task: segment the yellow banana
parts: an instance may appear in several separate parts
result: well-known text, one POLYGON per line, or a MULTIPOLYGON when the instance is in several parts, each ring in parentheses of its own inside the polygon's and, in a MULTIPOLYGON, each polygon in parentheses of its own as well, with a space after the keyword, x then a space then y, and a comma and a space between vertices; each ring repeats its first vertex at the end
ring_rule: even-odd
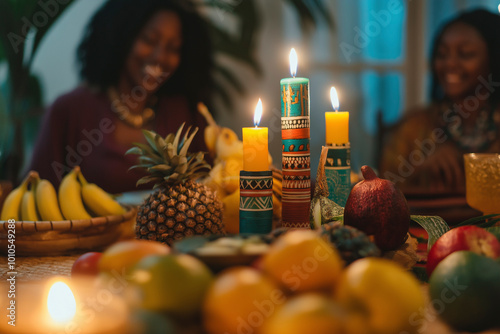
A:
POLYGON ((237 134, 231 129, 226 127, 222 127, 219 135, 217 138, 215 146, 216 158, 225 160, 232 157, 235 158, 242 158, 243 152, 243 143, 239 140, 237 134))
POLYGON ((37 208, 41 219, 47 221, 59 221, 64 220, 63 216, 59 207, 59 204, 55 188, 48 180, 42 179, 37 183, 36 189, 35 196, 37 208))
POLYGON ((21 219, 24 221, 38 221, 39 219, 36 206, 35 197, 36 185, 39 178, 37 174, 36 178, 30 183, 30 187, 29 191, 26 191, 23 195, 21 206, 21 219))
POLYGON ((81 172, 77 175, 82 185, 82 197, 85 204, 89 209, 95 213, 100 216, 115 215, 119 215, 125 213, 125 209, 117 202, 105 191, 97 185, 92 183, 88 183, 81 172))
POLYGON ((221 130, 221 129, 217 124, 213 118, 206 105, 200 102, 198 105, 198 110, 204 117, 208 124, 204 131, 204 139, 209 153, 212 158, 214 158, 216 153, 216 149, 215 148, 217 139, 221 130))
POLYGON ((24 194, 27 190, 28 183, 32 180, 33 176, 33 172, 30 172, 26 178, 23 181, 21 185, 10 192, 5 199, 0 216, 0 220, 5 221, 12 219, 18 221, 21 217, 20 212, 22 199, 24 194))
POLYGON ((71 220, 84 219, 88 219, 92 218, 85 208, 82 200, 82 196, 81 185, 77 179, 77 176, 80 172, 80 168, 77 166, 68 174, 64 177, 59 187, 59 191, 58 195, 61 211, 65 219, 71 220))

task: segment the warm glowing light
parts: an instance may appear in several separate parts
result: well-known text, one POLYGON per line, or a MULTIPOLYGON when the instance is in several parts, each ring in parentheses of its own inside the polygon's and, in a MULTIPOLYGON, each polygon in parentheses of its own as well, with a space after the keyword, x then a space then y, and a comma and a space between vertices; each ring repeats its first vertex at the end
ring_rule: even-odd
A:
POLYGON ((76 312, 76 301, 74 296, 70 288, 65 283, 61 282, 56 282, 50 288, 47 300, 47 304, 49 313, 52 319, 57 322, 66 322, 71 320, 74 316, 76 312))
POLYGON ((290 72, 293 78, 294 76, 295 78, 297 71, 297 65, 298 61, 296 52, 294 48, 292 48, 290 52, 289 58, 290 64, 290 72))
POLYGON ((255 109, 254 116, 254 124, 256 127, 259 126, 261 120, 262 112, 262 103, 260 98, 255 109))
POLYGON ((500 13, 500 3, 498 6, 498 10, 500 13))
POLYGON ((332 106, 335 111, 338 111, 339 109, 339 101, 337 92, 335 88, 335 87, 332 86, 330 91, 330 95, 332 106))

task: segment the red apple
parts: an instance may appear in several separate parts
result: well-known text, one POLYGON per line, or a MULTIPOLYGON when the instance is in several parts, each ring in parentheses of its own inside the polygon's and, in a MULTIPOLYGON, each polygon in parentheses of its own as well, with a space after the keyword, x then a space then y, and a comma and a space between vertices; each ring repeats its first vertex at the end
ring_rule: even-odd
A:
POLYGON ((458 251, 464 250, 471 251, 478 254, 495 259, 500 257, 500 243, 497 238, 493 234, 482 228, 473 225, 454 228, 442 235, 434 244, 431 248, 428 254, 426 270, 429 277, 432 273, 439 262, 452 253, 458 251))
POLYGON ((98 252, 89 252, 84 254, 77 258, 73 264, 71 271, 71 276, 80 275, 97 275, 99 272, 99 268, 98 264, 100 259, 101 259, 102 253, 98 252))

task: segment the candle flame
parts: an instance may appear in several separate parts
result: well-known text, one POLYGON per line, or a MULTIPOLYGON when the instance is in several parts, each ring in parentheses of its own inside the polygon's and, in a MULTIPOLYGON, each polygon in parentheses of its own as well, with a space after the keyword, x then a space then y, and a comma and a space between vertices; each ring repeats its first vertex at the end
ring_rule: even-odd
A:
POLYGON ((290 52, 289 58, 290 64, 290 72, 293 78, 294 76, 295 78, 297 71, 297 65, 298 61, 296 52, 294 48, 292 48, 290 52))
POLYGON ((332 86, 330 91, 330 95, 332 106, 335 111, 338 111, 339 109, 339 101, 336 89, 332 86))
POLYGON ((255 109, 254 116, 254 124, 256 127, 260 124, 262 113, 262 103, 260 97, 259 100, 255 109))
POLYGON ((49 313, 52 319, 57 322, 66 322, 71 320, 74 316, 76 312, 76 301, 74 296, 70 288, 65 283, 61 282, 56 282, 50 288, 47 300, 47 304, 49 313))

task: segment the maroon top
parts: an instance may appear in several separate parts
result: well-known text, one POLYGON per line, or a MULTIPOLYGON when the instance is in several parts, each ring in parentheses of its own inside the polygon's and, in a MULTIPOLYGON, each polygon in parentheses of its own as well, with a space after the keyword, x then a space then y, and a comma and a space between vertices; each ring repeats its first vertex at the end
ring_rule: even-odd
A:
MULTIPOLYGON (((111 103, 104 93, 95 94, 86 87, 79 87, 57 99, 45 114, 43 124, 33 152, 32 160, 29 169, 39 171, 40 177, 50 180, 57 189, 63 176, 75 166, 79 165, 87 181, 94 183, 111 193, 117 193, 142 189, 152 189, 152 184, 136 188, 136 181, 146 173, 136 169, 129 171, 128 169, 137 162, 137 155, 125 155, 126 151, 132 147, 133 138, 126 144, 115 139, 117 124, 123 127, 123 123, 111 109, 111 103)), ((155 118, 150 128, 164 137, 170 133, 175 133, 182 123, 186 122, 185 130, 189 125, 200 127, 190 148, 190 152, 201 151, 207 151, 204 141, 203 131, 206 126, 206 121, 199 113, 193 114, 189 112, 187 101, 181 97, 163 97, 158 102, 155 118)), ((136 131, 140 133, 141 130, 129 128, 128 131, 136 131)))

